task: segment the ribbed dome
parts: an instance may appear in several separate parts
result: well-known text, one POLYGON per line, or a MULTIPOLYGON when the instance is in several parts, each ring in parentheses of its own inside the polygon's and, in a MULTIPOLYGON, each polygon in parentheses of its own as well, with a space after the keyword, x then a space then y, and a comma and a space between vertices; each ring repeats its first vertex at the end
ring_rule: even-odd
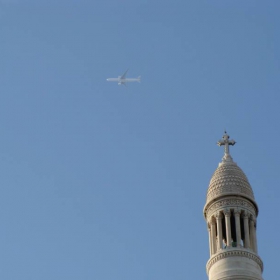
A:
POLYGON ((215 200, 220 197, 229 195, 233 195, 242 196, 250 200, 256 205, 256 203, 254 199, 254 195, 252 189, 246 176, 242 170, 232 161, 227 162, 222 162, 216 170, 213 175, 210 182, 207 193, 207 198, 206 205, 211 201, 215 200))

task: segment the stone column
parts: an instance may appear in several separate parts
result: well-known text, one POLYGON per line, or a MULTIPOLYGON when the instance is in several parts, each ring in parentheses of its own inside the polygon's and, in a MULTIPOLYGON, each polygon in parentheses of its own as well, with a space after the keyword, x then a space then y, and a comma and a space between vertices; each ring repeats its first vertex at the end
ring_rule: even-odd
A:
POLYGON ((231 247, 232 238, 231 235, 231 226, 230 219, 231 213, 229 209, 226 209, 224 212, 225 216, 226 228, 226 233, 227 243, 227 247, 231 247))
POLYGON ((212 234, 211 238, 212 236, 211 242, 212 240, 212 254, 215 254, 216 252, 216 224, 214 219, 212 217, 211 224, 211 236, 212 234))
POLYGON ((254 244, 254 232, 253 234, 254 228, 254 222, 251 218, 249 221, 250 233, 250 242, 251 248, 254 252, 255 251, 254 244))
POLYGON ((253 251, 257 253, 256 235, 255 220, 253 217, 251 217, 250 222, 250 233, 251 241, 250 239, 251 245, 251 247, 253 251))
POLYGON ((219 213, 216 215, 217 227, 217 228, 218 246, 217 250, 221 250, 223 247, 222 232, 222 215, 223 214, 219 213))
POLYGON ((234 210, 235 220, 236 233, 236 237, 237 247, 240 247, 241 245, 241 236, 240 221, 240 217, 241 211, 239 209, 235 209, 237 210, 234 210))
POLYGON ((249 226, 248 215, 248 213, 244 213, 243 217, 244 223, 245 240, 244 248, 245 246, 245 248, 249 248, 251 247, 250 244, 249 226))
POLYGON ((212 244, 211 230, 209 226, 208 228, 209 238, 209 242, 210 256, 210 258, 213 253, 212 244))
POLYGON ((254 235, 255 245, 254 243, 255 247, 255 253, 258 254, 258 249, 257 240, 257 236, 256 232, 257 222, 255 218, 254 221, 254 235))

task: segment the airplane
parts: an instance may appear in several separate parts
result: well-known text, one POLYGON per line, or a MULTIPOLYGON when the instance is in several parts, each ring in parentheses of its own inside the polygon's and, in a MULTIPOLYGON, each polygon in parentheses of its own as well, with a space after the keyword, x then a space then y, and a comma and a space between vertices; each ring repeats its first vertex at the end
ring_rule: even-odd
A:
POLYGON ((125 73, 121 76, 120 76, 117 78, 107 78, 107 81, 112 82, 118 82, 118 85, 126 85, 127 82, 139 82, 140 84, 141 76, 138 76, 138 78, 126 78, 126 75, 128 71, 128 68, 125 73))

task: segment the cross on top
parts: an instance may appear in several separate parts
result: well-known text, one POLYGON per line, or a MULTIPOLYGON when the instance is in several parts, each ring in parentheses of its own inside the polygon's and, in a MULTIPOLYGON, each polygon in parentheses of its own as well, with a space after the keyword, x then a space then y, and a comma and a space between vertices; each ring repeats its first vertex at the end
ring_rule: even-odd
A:
POLYGON ((225 134, 223 136, 223 140, 219 140, 217 143, 218 146, 225 146, 224 151, 225 153, 223 159, 224 161, 231 160, 232 160, 232 159, 229 152, 229 145, 235 145, 235 140, 229 140, 230 136, 228 135, 226 131, 225 130, 225 134))

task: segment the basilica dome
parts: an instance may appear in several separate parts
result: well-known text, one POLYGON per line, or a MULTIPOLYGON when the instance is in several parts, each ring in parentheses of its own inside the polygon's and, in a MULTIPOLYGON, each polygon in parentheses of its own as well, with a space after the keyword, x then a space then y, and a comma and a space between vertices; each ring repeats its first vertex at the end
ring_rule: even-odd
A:
POLYGON ((229 152, 229 146, 232 145, 233 146, 236 142, 233 140, 229 140, 229 135, 225 132, 222 140, 218 141, 218 146, 225 146, 225 153, 221 163, 215 171, 210 181, 207 193, 206 205, 205 208, 211 203, 217 200, 222 197, 228 196, 232 196, 243 197, 249 199, 255 206, 257 210, 258 208, 254 196, 253 191, 247 178, 243 171, 241 169, 233 160, 229 152))
POLYGON ((253 192, 249 182, 246 176, 242 170, 238 167, 236 163, 232 162, 227 162, 225 163, 221 163, 214 173, 212 177, 208 188, 207 195, 207 200, 206 204, 208 204, 210 201, 217 200, 217 198, 224 196, 233 195, 241 196, 245 197, 250 200, 256 205, 253 192))

